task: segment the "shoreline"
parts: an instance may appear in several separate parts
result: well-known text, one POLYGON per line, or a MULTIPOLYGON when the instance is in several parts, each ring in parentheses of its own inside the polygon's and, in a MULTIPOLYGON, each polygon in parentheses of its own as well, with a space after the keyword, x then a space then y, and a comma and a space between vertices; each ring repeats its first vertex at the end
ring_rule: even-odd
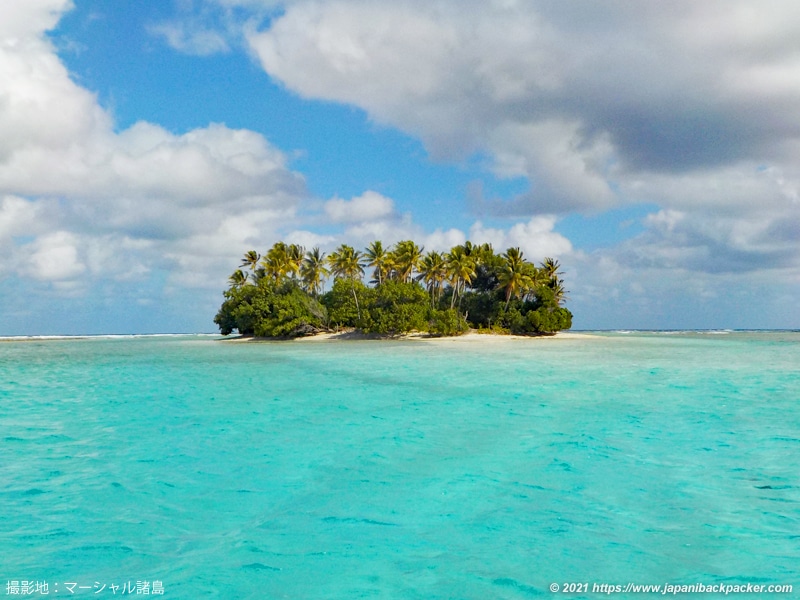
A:
POLYGON ((433 337, 423 333, 414 333, 397 336, 385 336, 374 334, 367 334, 351 330, 339 332, 324 332, 308 336, 293 338, 273 338, 249 336, 241 336, 222 338, 222 342, 243 343, 293 342, 302 343, 310 343, 352 341, 410 341, 426 343, 494 343, 506 340, 511 341, 554 340, 599 339, 599 337, 591 334, 583 333, 560 332, 550 335, 529 336, 509 334, 469 332, 459 336, 451 336, 433 337))

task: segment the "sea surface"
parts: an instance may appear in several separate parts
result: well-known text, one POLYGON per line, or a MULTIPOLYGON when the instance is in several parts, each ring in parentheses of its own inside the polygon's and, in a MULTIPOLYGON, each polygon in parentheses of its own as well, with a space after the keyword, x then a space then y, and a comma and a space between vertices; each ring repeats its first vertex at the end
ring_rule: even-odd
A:
POLYGON ((232 343, 205 336, 9 340, 0 345, 0 597, 26 585, 33 595, 103 598, 146 590, 171 598, 279 598, 518 599, 544 597, 599 598, 592 584, 791 584, 800 593, 800 332, 615 332, 583 338, 465 342, 388 341, 232 343), (588 583, 588 593, 551 593, 551 584, 588 583))

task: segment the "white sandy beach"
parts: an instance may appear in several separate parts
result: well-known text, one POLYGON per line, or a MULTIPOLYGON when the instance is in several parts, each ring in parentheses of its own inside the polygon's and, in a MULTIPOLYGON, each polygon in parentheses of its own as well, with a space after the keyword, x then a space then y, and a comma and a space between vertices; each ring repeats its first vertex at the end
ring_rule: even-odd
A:
MULTIPOLYGON (((446 337, 431 337, 426 334, 408 334, 392 338, 353 331, 341 331, 343 332, 320 333, 316 335, 296 338, 288 341, 299 343, 310 343, 340 341, 387 340, 417 341, 425 343, 450 344, 471 344, 475 343, 484 344, 493 344, 524 341, 531 342, 583 339, 598 339, 597 336, 583 333, 559 332, 551 336, 528 336, 470 332, 460 336, 446 337)), ((231 342, 267 342, 276 340, 268 338, 248 337, 231 337, 224 340, 231 342)))

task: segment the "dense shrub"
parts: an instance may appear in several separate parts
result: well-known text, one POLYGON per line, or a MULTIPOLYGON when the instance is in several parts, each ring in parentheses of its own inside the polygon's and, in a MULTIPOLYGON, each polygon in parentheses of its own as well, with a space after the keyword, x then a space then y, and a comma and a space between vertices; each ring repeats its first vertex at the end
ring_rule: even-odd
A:
POLYGON ((359 327, 364 324, 362 306, 369 306, 372 300, 373 290, 367 287, 360 281, 353 282, 343 279, 336 279, 331 290, 321 297, 321 302, 327 310, 329 326, 337 328, 342 327, 359 327))
POLYGON ((466 315, 471 325, 477 328, 483 327, 488 328, 495 324, 499 323, 504 304, 504 299, 501 292, 493 291, 491 292, 468 292, 463 295, 461 301, 461 308, 462 314, 466 315))
POLYGON ((387 281, 375 287, 372 302, 366 311, 369 316, 369 322, 363 322, 360 328, 365 332, 389 335, 396 335, 413 331, 427 331, 427 317, 430 310, 430 303, 429 296, 419 284, 411 282, 387 281))
POLYGON ((571 328, 572 320, 572 314, 568 309, 559 307, 542 307, 528 312, 525 319, 527 332, 538 333, 550 333, 571 328))
POLYGON ((455 336, 460 335, 469 330, 469 325, 462 315, 453 309, 446 309, 444 310, 433 310, 429 321, 428 328, 431 335, 436 337, 447 336, 455 336))
POLYGON ((297 337, 316 333, 322 329, 326 320, 326 311, 317 301, 303 292, 297 285, 292 283, 266 297, 263 304, 254 305, 260 318, 254 328, 255 335, 261 337, 297 337))
POLYGON ((500 324, 508 329, 515 334, 522 334, 527 333, 525 315, 515 305, 511 305, 508 309, 503 311, 500 316, 500 324))
POLYGON ((232 288, 225 293, 226 299, 214 320, 223 335, 227 335, 236 330, 243 335, 253 335, 267 337, 296 337, 317 332, 324 328, 327 317, 325 309, 319 302, 302 291, 295 282, 289 280, 278 288, 267 279, 261 279, 257 285, 232 288))
POLYGON ((558 261, 546 257, 539 268, 524 258, 520 248, 509 248, 502 254, 496 254, 490 244, 463 243, 453 247, 449 252, 430 251, 426 254, 412 240, 404 240, 387 250, 376 240, 363 252, 344 244, 326 256, 318 247, 308 252, 301 246, 277 241, 263 257, 254 250, 246 252, 240 266, 229 278, 231 286, 224 294, 225 299, 214 320, 224 336, 236 331, 242 334, 270 337, 295 337, 327 329, 352 328, 382 335, 398 335, 414 331, 427 331, 436 336, 458 335, 473 327, 481 330, 522 334, 547 334, 572 327, 572 313, 561 306, 567 293, 558 272, 558 261), (329 276, 333 278, 332 289, 317 299, 329 276), (363 283, 366 268, 371 268, 371 288, 363 283))
POLYGON ((235 330, 244 335, 252 335, 254 330, 256 320, 252 306, 253 299, 259 291, 256 286, 245 286, 241 287, 234 287, 224 292, 225 300, 214 318, 214 322, 219 326, 221 335, 228 335, 235 330))

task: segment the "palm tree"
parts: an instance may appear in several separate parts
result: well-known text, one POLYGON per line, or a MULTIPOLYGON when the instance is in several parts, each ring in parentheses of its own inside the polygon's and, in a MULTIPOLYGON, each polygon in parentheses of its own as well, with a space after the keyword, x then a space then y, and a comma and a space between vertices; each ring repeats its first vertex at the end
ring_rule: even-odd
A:
POLYGON ((338 278, 345 278, 353 280, 363 275, 363 267, 361 263, 362 253, 347 245, 342 244, 326 258, 334 276, 338 278))
POLYGON ((232 287, 236 288, 240 288, 244 286, 248 279, 248 274, 243 272, 241 269, 237 269, 228 279, 228 280, 232 287))
POLYGON ((274 244, 263 258, 261 263, 265 270, 266 275, 272 277, 277 285, 282 278, 286 276, 290 269, 289 262, 289 247, 284 242, 280 241, 274 244))
POLYGON ((394 256, 393 252, 387 252, 386 258, 384 262, 384 266, 383 281, 392 280, 396 281, 399 279, 396 262, 394 256))
POLYGON ((539 283, 547 286, 553 291, 555 300, 559 305, 566 300, 568 291, 563 286, 563 279, 559 278, 560 272, 560 265, 557 260, 547 256, 541 264, 540 275, 541 273, 541 281, 539 283))
POLYGON ((438 299, 442 285, 447 275, 446 265, 444 257, 438 252, 434 251, 429 251, 422 259, 419 269, 420 273, 416 279, 424 281, 431 296, 431 302, 433 306, 438 299))
POLYGON ((299 273, 301 265, 304 259, 305 250, 302 245, 290 244, 287 248, 287 271, 294 280, 299 273))
POLYGON ((498 276, 500 287, 505 290, 506 302, 505 307, 506 311, 512 297, 518 297, 525 291, 533 286, 534 282, 530 274, 530 269, 525 268, 528 263, 524 260, 522 251, 517 247, 510 248, 503 254, 504 264, 498 276))
POLYGON ((453 295, 451 301, 451 309, 455 304, 455 300, 457 295, 462 292, 465 285, 471 283, 472 279, 475 275, 475 262, 466 252, 464 246, 455 246, 445 257, 447 270, 453 289, 453 295))
POLYGON ((501 255, 495 255, 492 245, 488 242, 477 246, 473 246, 470 256, 474 259, 476 275, 472 280, 470 287, 480 292, 489 293, 498 287, 498 282, 497 276, 502 266, 503 259, 501 255))
POLYGON ((553 278, 550 280, 549 287, 553 292, 556 303, 560 306, 568 297, 567 294, 570 292, 564 288, 564 280, 557 278, 553 278))
POLYGON ((364 256, 367 260, 366 266, 374 268, 373 275, 373 280, 379 285, 384 281, 391 270, 391 263, 389 254, 384 248, 381 241, 375 240, 366 249, 364 256))
POLYGON ((486 242, 477 247, 477 252, 482 262, 494 256, 493 248, 491 243, 486 242))
POLYGON ((480 265, 481 267, 483 256, 481 252, 483 246, 473 244, 469 239, 462 244, 457 245, 452 248, 449 255, 452 256, 462 256, 472 260, 472 266, 475 272, 470 278, 470 280, 465 282, 461 282, 463 289, 464 287, 463 283, 471 283, 473 278, 478 274, 480 265))
POLYGON ((543 279, 542 270, 537 268, 532 262, 524 261, 522 268, 523 272, 528 279, 527 284, 528 285, 521 290, 521 295, 524 300, 531 300, 535 296, 537 288, 542 284, 543 279))
POLYGON ((407 282, 411 280, 414 271, 418 270, 422 254, 424 248, 420 247, 411 240, 397 242, 392 252, 392 258, 394 262, 398 277, 400 281, 407 282))
POLYGON ((254 250, 250 250, 244 254, 244 257, 239 267, 248 267, 254 274, 258 266, 258 263, 261 257, 259 253, 254 250))
POLYGON ((362 254, 349 245, 342 244, 333 252, 329 255, 327 259, 334 277, 350 279, 351 283, 352 291, 356 306, 359 320, 361 318, 359 305, 357 295, 355 289, 355 281, 363 276, 363 267, 361 263, 362 254))
POLYGON ((542 269, 544 277, 548 280, 558 276, 559 271, 560 267, 559 261, 550 257, 546 257, 541 264, 542 269))
POLYGON ((322 288, 323 280, 330 273, 325 266, 325 254, 320 251, 319 247, 314 247, 311 251, 307 252, 303 259, 299 269, 306 291, 316 298, 319 292, 322 288))

